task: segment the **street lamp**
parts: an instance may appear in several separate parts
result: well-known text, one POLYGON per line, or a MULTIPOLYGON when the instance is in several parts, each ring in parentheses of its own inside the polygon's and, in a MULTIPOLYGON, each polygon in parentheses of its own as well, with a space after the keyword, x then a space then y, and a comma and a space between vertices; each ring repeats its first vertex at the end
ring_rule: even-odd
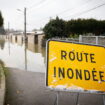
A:
MULTIPOLYGON (((25 43, 27 39, 26 32, 26 8, 24 8, 24 39, 25 43)), ((22 10, 18 9, 16 10, 23 12, 22 10)))

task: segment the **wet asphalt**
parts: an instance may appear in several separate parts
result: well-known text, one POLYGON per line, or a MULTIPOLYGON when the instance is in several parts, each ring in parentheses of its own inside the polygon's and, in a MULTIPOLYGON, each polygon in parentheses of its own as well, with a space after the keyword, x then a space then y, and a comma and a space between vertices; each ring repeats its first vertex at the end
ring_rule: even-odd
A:
POLYGON ((19 70, 14 68, 9 68, 9 70, 7 74, 6 81, 6 90, 5 105, 57 105, 57 101, 58 103, 58 105, 91 105, 104 105, 103 102, 103 97, 102 95, 90 94, 79 94, 78 103, 77 102, 77 93, 63 92, 59 92, 58 98, 58 102, 57 99, 57 92, 50 90, 45 86, 45 75, 44 73, 32 72, 27 71, 23 70, 19 70))

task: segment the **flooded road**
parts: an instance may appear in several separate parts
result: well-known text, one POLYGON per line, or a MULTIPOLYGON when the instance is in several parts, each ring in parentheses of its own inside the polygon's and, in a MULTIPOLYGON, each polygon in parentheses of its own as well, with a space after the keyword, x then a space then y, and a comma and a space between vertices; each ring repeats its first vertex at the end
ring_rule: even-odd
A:
MULTIPOLYGON (((45 84, 46 80, 45 75, 45 48, 44 48, 37 44, 32 44, 28 43, 25 45, 24 43, 13 41, 15 40, 10 41, 0 40, 0 59, 5 63, 8 68, 9 66, 8 74, 6 77, 6 90, 5 105, 57 105, 57 103, 59 103, 58 105, 76 105, 78 93, 64 92, 63 91, 59 92, 59 96, 57 101, 57 98, 56 91, 53 91, 47 88, 45 84)), ((84 94, 80 93, 79 96, 78 101, 78 105, 104 105, 103 101, 103 97, 102 95, 90 94, 84 94)))
POLYGON ((33 44, 27 43, 26 45, 23 43, 14 42, 12 39, 12 41, 8 41, 0 40, 0 59, 5 63, 7 67, 11 67, 20 69, 29 71, 38 72, 45 72, 45 48, 44 48, 37 44, 33 44))

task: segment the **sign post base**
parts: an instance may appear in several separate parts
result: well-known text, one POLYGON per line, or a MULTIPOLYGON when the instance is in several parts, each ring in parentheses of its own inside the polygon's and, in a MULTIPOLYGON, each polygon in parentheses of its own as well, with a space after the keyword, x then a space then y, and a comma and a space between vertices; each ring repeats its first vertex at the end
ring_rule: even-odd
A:
POLYGON ((57 91, 57 92, 56 96, 57 94, 56 99, 57 97, 56 101, 56 105, 59 105, 59 91, 57 91))
POLYGON ((79 93, 77 93, 76 105, 78 105, 79 95, 79 93))
POLYGON ((105 105, 105 95, 103 95, 103 105, 105 105))

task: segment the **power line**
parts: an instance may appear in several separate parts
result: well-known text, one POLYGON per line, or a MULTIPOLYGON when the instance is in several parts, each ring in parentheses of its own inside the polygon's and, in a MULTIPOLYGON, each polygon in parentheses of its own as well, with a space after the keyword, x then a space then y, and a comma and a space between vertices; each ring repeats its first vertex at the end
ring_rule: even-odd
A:
POLYGON ((29 10, 27 12, 34 13, 32 12, 33 11, 33 9, 35 9, 35 10, 38 9, 38 11, 41 9, 42 9, 41 7, 44 6, 48 5, 49 3, 54 2, 55 0, 49 0, 49 1, 48 0, 44 0, 43 3, 40 4, 35 7, 35 6, 33 6, 34 8, 29 8, 29 10), (37 8, 39 6, 40 8, 37 8), (36 9, 35 8, 36 8, 36 9), (30 12, 31 11, 31 12, 30 12))
MULTIPOLYGON (((66 18, 72 16, 78 16, 76 15, 80 16, 81 15, 89 12, 96 9, 105 5, 105 3, 102 4, 92 8, 78 13, 65 17, 66 18)), ((35 4, 33 4, 30 8, 29 6, 29 10, 31 10, 42 4, 48 0, 41 0, 41 1, 35 4), (36 5, 36 6, 35 7, 35 5, 36 5)), ((58 15, 63 14, 74 9, 79 9, 77 8, 75 8, 77 7, 78 7, 79 6, 76 6, 76 7, 72 8, 67 9, 59 13, 58 14, 58 15)), ((87 0, 84 4, 86 4, 91 3, 89 2, 93 0, 87 0)), ((50 17, 46 17, 43 19, 37 20, 40 21, 41 21, 49 18, 50 17)), ((83 4, 81 5, 83 6, 83 4)), ((50 0, 50 1, 51 1, 52 0, 50 0)), ((55 15, 54 14, 54 16, 55 16, 55 15)), ((79 8, 80 6, 81 7, 80 5, 79 8)))
MULTIPOLYGON (((41 0, 40 2, 37 3, 37 4, 35 4, 29 8, 29 10, 33 9, 33 7, 35 8, 35 5, 36 5, 36 7, 44 3, 46 0, 41 0), (40 4, 40 3, 42 3, 40 4)), ((74 8, 70 8, 63 11, 62 11, 63 12, 57 13, 58 15, 63 14, 71 10, 75 9, 75 7, 74 8)), ((83 4, 88 4, 89 2, 93 0, 87 0, 87 1, 85 1, 85 3, 82 3, 82 6, 83 4)), ((48 19, 49 17, 46 17, 43 20, 48 19)), ((42 19, 38 20, 38 21, 42 21, 42 19)), ((77 6, 76 6, 77 7, 77 6)), ((54 15, 55 16, 55 15, 54 15)), ((51 16, 50 16, 51 17, 51 16)))
POLYGON ((37 7, 45 2, 46 2, 46 0, 43 0, 39 1, 39 2, 32 5, 33 6, 28 7, 29 9, 30 10, 31 10, 37 7))
POLYGON ((87 13, 96 9, 101 7, 105 5, 105 3, 102 4, 92 8, 79 13, 74 14, 66 17, 64 18, 67 18, 71 16, 79 16, 87 13))
MULTIPOLYGON (((97 6, 92 8, 79 13, 77 13, 73 15, 68 16, 68 17, 73 16, 77 16, 78 15, 79 16, 83 14, 87 13, 91 11, 101 7, 105 5, 105 3, 104 3, 102 4, 101 4, 97 6)), ((46 19, 49 18, 48 16, 46 19)), ((67 17, 66 16, 66 18, 67 18, 67 17)), ((41 21, 41 20, 40 19, 40 21, 41 21)))
MULTIPOLYGON (((74 9, 78 7, 80 7, 80 4, 79 6, 75 6, 77 7, 67 9, 59 13, 58 14, 58 15, 63 14, 74 9)), ((84 5, 89 3, 93 0, 87 0, 86 2, 81 5, 84 5)))
MULTIPOLYGON (((81 7, 80 5, 73 8, 70 8, 58 13, 57 12, 57 16, 58 16, 67 12, 72 10, 76 9, 76 7, 81 7)), ((81 5, 83 5, 90 3, 90 2, 94 0, 87 0, 86 2, 81 5)), ((46 17, 42 19, 38 20, 41 21, 47 19, 52 16, 47 16, 49 17, 46 17)), ((55 16, 54 14, 53 16, 55 16)))
POLYGON ((41 2, 42 4, 44 0, 42 0, 38 2, 27 8, 34 8, 32 7, 37 6, 41 4, 41 2))

